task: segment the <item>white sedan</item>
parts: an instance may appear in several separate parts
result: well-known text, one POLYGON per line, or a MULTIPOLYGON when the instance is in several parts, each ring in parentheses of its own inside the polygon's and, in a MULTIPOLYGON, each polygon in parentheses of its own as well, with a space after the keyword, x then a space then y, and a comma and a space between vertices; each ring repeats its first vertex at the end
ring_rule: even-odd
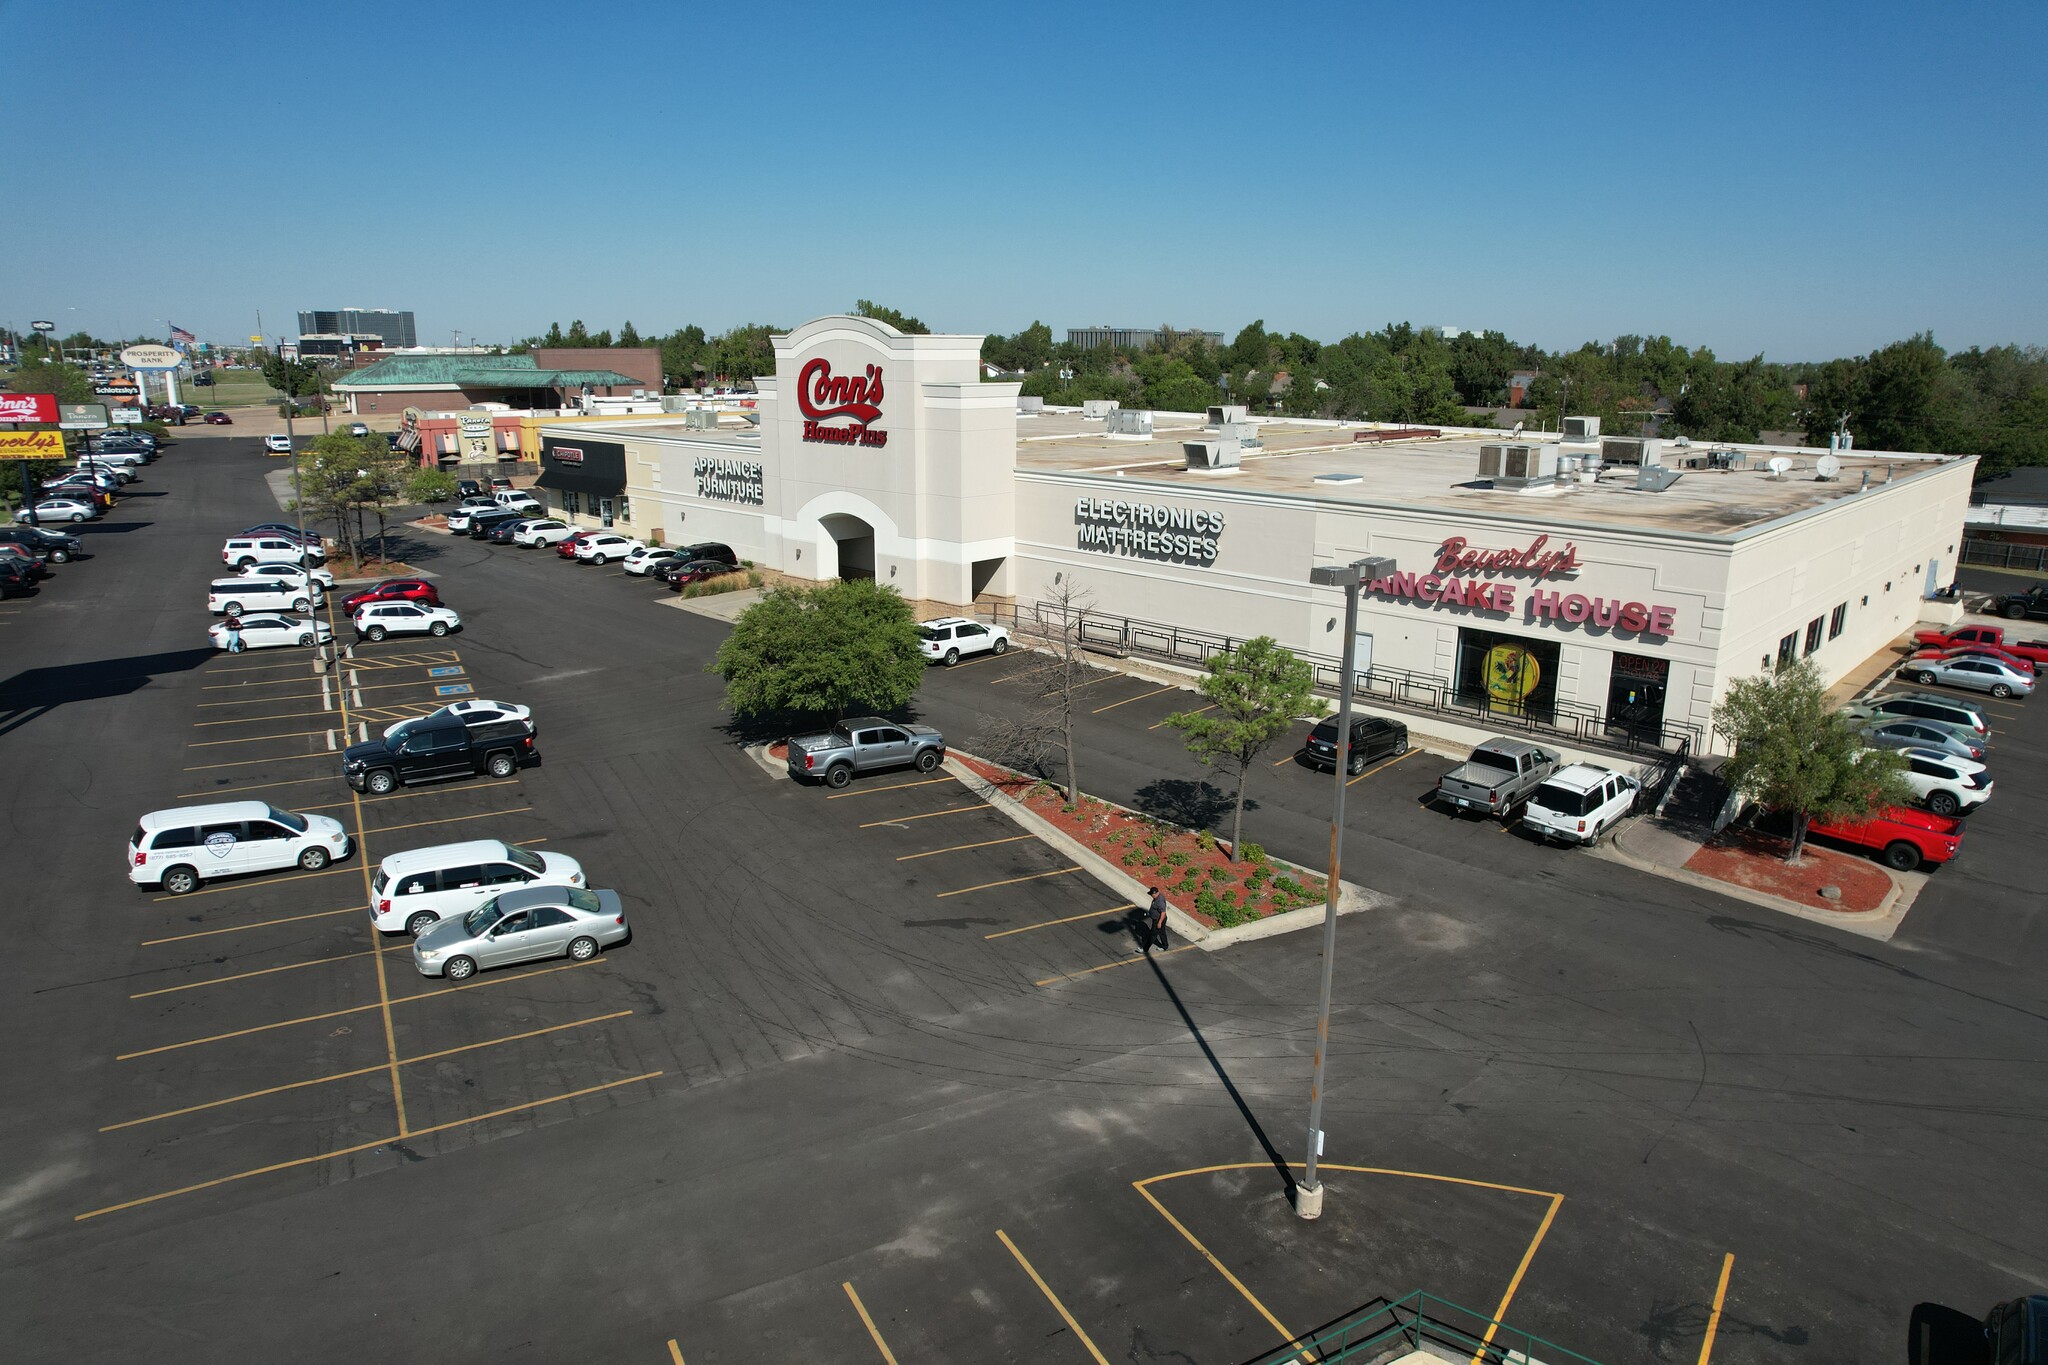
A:
POLYGON ((316 596, 333 588, 336 580, 332 572, 324 568, 311 568, 288 562, 255 562, 241 567, 239 576, 285 579, 302 585, 311 585, 316 596))
MULTIPOLYGON (((280 615, 253 615, 243 617, 241 623, 241 640, 246 648, 262 648, 284 646, 307 646, 328 643, 333 635, 326 623, 280 615)), ((228 624, 220 621, 209 628, 209 636, 215 648, 228 649, 228 624)))
POLYGON ((537 547, 554 545, 574 534, 575 528, 560 520, 549 518, 532 522, 521 528, 512 538, 519 543, 531 547, 537 547))
POLYGON ((460 628, 460 617, 452 609, 407 601, 369 602, 357 609, 352 624, 357 634, 373 641, 380 641, 392 634, 428 634, 438 637, 460 628))
POLYGON ((643 547, 627 555, 622 562, 624 572, 638 576, 645 576, 651 573, 663 562, 679 555, 680 551, 677 547, 643 547))
POLYGON ((38 502, 31 508, 16 509, 14 520, 21 523, 38 524, 56 521, 82 522, 100 516, 98 509, 84 502, 69 498, 49 498, 38 502))
POLYGON ((444 715, 452 716, 463 721, 467 725, 478 725, 502 721, 522 721, 531 719, 531 708, 523 705, 479 699, 453 703, 423 717, 409 718, 392 723, 384 732, 387 738, 397 729, 412 720, 444 715))
POLYGON ((580 562, 604 565, 615 559, 623 559, 635 552, 645 548, 644 544, 636 539, 614 533, 600 533, 587 537, 577 545, 574 557, 580 562))

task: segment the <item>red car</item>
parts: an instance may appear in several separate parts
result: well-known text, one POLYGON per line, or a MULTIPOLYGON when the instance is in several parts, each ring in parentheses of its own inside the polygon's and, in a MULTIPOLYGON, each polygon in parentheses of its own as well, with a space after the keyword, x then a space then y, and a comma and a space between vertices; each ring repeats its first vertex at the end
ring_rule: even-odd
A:
POLYGON ((2004 628, 1993 626, 1966 626, 1947 631, 1920 631, 1915 634, 1914 643, 1917 649, 1995 648, 2036 664, 2048 663, 2048 641, 2015 641, 2004 628))
POLYGON ((1969 645, 1954 648, 1922 647, 1911 656, 1910 660, 1951 659, 1974 657, 2002 663, 2026 675, 2032 676, 2037 670, 2036 662, 2005 647, 1985 645, 1969 645))
POLYGON ((711 578, 738 571, 736 566, 717 560, 698 560, 681 564, 672 570, 664 570, 662 576, 679 592, 690 585, 705 581, 711 578))
POLYGON ((414 578, 398 578, 383 580, 352 593, 340 600, 341 613, 352 617, 359 607, 371 602, 407 600, 434 606, 442 605, 436 588, 430 581, 414 578))
POLYGON ((556 544, 554 548, 561 557, 573 560, 579 544, 590 536, 597 534, 596 529, 586 529, 577 531, 556 544))
POLYGON ((1877 851, 1889 867, 1903 871, 1947 862, 1959 855, 1963 824, 1961 819, 1910 808, 1891 807, 1864 820, 1849 820, 1838 823, 1811 821, 1807 833, 1877 851))
POLYGON ((203 420, 205 424, 220 425, 232 425, 232 419, 227 413, 220 411, 205 413, 203 420))

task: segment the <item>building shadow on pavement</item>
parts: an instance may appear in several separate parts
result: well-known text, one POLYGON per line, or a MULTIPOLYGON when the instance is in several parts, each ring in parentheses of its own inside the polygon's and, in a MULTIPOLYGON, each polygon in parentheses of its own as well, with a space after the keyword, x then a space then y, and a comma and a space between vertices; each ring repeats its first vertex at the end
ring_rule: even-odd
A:
POLYGON ((66 703, 127 696, 142 689, 161 676, 192 670, 214 657, 217 651, 209 647, 24 670, 0 682, 0 736, 11 732, 66 703))

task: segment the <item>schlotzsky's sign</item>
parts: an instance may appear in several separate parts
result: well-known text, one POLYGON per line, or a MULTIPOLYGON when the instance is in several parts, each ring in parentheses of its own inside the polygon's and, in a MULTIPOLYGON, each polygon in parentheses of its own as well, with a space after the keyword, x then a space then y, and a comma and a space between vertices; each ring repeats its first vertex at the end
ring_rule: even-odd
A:
MULTIPOLYGON (((1581 564, 1575 545, 1568 542, 1560 549, 1549 549, 1549 536, 1539 536, 1527 549, 1471 550, 1463 537, 1451 537, 1439 548, 1436 572, 1419 575, 1399 572, 1366 584, 1366 590, 1378 597, 1514 615, 1522 585, 1469 576, 1475 573, 1532 573, 1543 579, 1574 572, 1581 564)), ((1674 633, 1676 609, 1672 606, 1530 586, 1520 605, 1524 621, 1532 625, 1543 622, 1590 626, 1626 633, 1668 637, 1674 633)))
POLYGON ((829 361, 815 356, 799 372, 796 397, 804 420, 801 439, 810 442, 881 447, 887 444, 888 433, 872 427, 883 415, 881 404, 884 394, 882 366, 869 363, 861 376, 833 375, 829 361))

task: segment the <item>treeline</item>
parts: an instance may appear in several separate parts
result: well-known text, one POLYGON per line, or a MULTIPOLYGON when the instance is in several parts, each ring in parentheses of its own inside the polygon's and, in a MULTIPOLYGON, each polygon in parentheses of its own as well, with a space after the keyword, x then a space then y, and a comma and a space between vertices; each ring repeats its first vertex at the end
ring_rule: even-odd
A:
POLYGON ((1448 337, 1404 323, 1326 344, 1296 333, 1276 334, 1255 321, 1220 348, 1200 334, 1165 332, 1160 345, 1137 352, 1108 348, 1085 350, 1054 341, 1049 326, 1036 322, 1013 336, 988 336, 983 361, 1022 377, 1022 393, 1058 403, 1113 398, 1128 407, 1188 411, 1230 401, 1259 413, 1409 423, 1493 423, 1495 410, 1510 407, 1515 374, 1531 376, 1517 411, 1499 418, 1555 431, 1563 414, 1599 416, 1608 432, 1682 435, 1708 441, 1755 442, 1767 432, 1794 432, 1818 446, 1845 425, 1859 447, 1979 455, 1985 475, 2018 465, 2048 465, 2048 350, 2007 346, 1948 354, 1926 333, 1862 356, 1815 363, 1769 363, 1761 356, 1724 362, 1707 347, 1689 349, 1663 337, 1624 336, 1558 353, 1514 342, 1498 331, 1448 337))
MULTIPOLYGON (((672 386, 683 387, 749 382, 757 376, 774 372, 772 335, 789 329, 768 324, 744 324, 713 336, 694 323, 664 335, 643 336, 628 319, 615 337, 608 329, 592 333, 580 319, 572 322, 567 330, 553 322, 545 334, 524 339, 510 349, 517 354, 541 348, 660 348, 664 377, 672 386)), ((884 321, 907 333, 928 334, 929 328, 916 318, 864 299, 858 300, 852 312, 884 321)))

